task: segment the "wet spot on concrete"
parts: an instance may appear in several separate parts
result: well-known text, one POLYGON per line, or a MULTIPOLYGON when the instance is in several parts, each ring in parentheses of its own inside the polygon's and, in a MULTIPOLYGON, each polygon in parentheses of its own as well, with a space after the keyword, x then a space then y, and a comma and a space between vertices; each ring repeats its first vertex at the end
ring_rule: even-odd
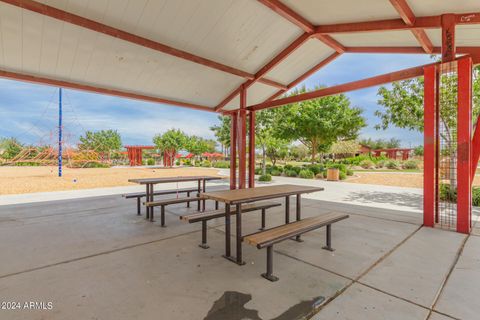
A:
MULTIPOLYGON (((250 294, 232 291, 226 291, 213 305, 204 320, 263 320, 258 316, 258 310, 248 309, 244 306, 253 298, 250 294)), ((319 296, 311 300, 302 301, 293 306, 277 317, 270 320, 298 320, 305 319, 314 314, 315 310, 325 301, 324 297, 319 296)))

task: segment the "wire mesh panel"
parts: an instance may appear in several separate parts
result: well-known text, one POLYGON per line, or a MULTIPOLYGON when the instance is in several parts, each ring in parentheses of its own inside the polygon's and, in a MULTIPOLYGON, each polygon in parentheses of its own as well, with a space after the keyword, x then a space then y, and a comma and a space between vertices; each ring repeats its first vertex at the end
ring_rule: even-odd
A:
POLYGON ((435 220, 437 226, 447 229, 456 229, 457 211, 457 149, 458 151, 457 136, 458 106, 458 74, 457 61, 439 65, 437 79, 437 126, 436 137, 437 141, 436 156, 437 162, 436 171, 437 182, 436 184, 437 190, 436 194, 437 198, 437 202, 435 220))

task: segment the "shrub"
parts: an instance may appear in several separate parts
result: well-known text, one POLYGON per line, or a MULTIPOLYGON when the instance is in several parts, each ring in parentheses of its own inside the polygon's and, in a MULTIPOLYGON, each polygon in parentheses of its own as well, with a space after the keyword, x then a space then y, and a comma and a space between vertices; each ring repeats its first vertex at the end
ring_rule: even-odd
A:
POLYGON ((213 164, 213 166, 216 168, 228 168, 230 167, 230 163, 227 161, 218 161, 213 164))
POLYGON ((275 176, 279 176, 283 173, 282 172, 276 169, 272 169, 270 172, 270 175, 275 176))
POLYGON ((298 176, 299 173, 302 169, 302 167, 297 166, 293 166, 291 170, 295 171, 298 176))
POLYGON ((272 176, 268 174, 264 174, 266 175, 262 175, 257 179, 260 181, 262 181, 267 182, 272 180, 272 176))
MULTIPOLYGON (((440 184, 440 200, 448 202, 456 202, 457 200, 457 191, 456 189, 451 187, 450 184, 440 184)), ((472 205, 477 207, 480 206, 480 187, 473 187, 472 190, 472 205)))
POLYGON ((347 177, 346 173, 341 171, 339 173, 339 179, 341 180, 345 180, 347 177))
POLYGON ((297 177, 298 175, 296 171, 292 169, 288 170, 286 170, 285 173, 286 176, 289 177, 297 177))
POLYGON ((271 171, 275 170, 280 172, 281 173, 283 172, 283 168, 280 166, 275 166, 277 165, 271 167, 271 171))
POLYGON ((389 169, 399 169, 399 163, 397 161, 393 160, 390 160, 386 162, 385 166, 389 169))
POLYGON ((202 167, 211 167, 212 165, 210 161, 208 160, 204 160, 201 164, 202 167))
POLYGON ((367 159, 362 161, 358 164, 363 168, 366 169, 370 169, 374 167, 375 164, 372 162, 374 161, 368 160, 367 159))
POLYGON ((284 170, 290 170, 294 167, 292 165, 288 164, 287 163, 284 167, 284 170))
POLYGON ((299 177, 305 179, 313 179, 315 175, 311 170, 306 169, 299 171, 299 177))
POLYGON ((386 161, 384 160, 379 160, 376 164, 376 168, 383 168, 385 165, 386 161))
POLYGON ((146 164, 152 166, 150 165, 155 165, 155 160, 153 158, 149 158, 146 160, 146 164))
POLYGON ((262 174, 262 168, 256 168, 255 170, 255 174, 259 175, 262 174))
MULTIPOLYGON (((182 165, 181 164, 180 160, 178 160, 174 163, 178 166, 182 165)), ((156 164, 154 163, 156 162, 152 159, 153 160, 153 164, 152 165, 156 164)))
POLYGON ((472 205, 477 207, 480 206, 480 188, 476 187, 475 186, 472 190, 472 205))
POLYGON ((326 174, 325 170, 324 172, 319 173, 316 175, 315 176, 316 179, 324 179, 324 174, 326 174))
POLYGON ((346 172, 346 175, 349 176, 353 176, 354 172, 352 169, 348 168, 346 172))
POLYGON ((307 166, 306 167, 306 168, 314 173, 314 175, 316 175, 321 172, 325 170, 324 169, 323 165, 317 164, 312 164, 307 166))
POLYGON ((417 161, 413 160, 408 160, 404 162, 402 166, 403 166, 404 169, 418 169, 418 165, 417 161))

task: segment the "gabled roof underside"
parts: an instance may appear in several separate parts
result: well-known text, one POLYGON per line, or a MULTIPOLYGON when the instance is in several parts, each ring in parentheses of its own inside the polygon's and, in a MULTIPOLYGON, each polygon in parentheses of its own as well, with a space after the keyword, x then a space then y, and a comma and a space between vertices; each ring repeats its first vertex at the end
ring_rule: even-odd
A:
MULTIPOLYGON (((208 110, 231 110, 239 107, 238 90, 243 83, 248 88, 247 105, 253 105, 277 97, 315 70, 323 66, 321 62, 333 60, 337 55, 358 47, 386 47, 423 49, 417 36, 407 28, 369 32, 349 32, 318 34, 311 27, 402 18, 401 12, 392 4, 396 0, 345 0, 327 1, 305 0, 262 1, 250 0, 74 0, 62 1, 0 0, 0 71, 5 71, 4 76, 14 77, 18 74, 40 83, 45 79, 81 89, 85 86, 99 88, 98 92, 110 93, 123 92, 124 96, 208 110)), ((480 11, 480 2, 476 0, 408 0, 408 4, 415 17, 425 17, 448 13, 461 14, 480 11)), ((464 24, 456 27, 456 45, 466 47, 480 46, 480 24, 464 24)), ((441 29, 436 26, 422 29, 427 39, 423 46, 441 47, 441 29)))

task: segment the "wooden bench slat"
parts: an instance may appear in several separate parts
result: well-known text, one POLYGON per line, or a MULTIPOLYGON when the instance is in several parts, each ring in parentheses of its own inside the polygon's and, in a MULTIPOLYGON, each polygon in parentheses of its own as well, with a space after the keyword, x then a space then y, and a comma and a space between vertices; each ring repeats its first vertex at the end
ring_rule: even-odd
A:
POLYGON ((244 237, 244 241, 249 244, 257 246, 259 249, 264 247, 284 240, 320 227, 345 219, 349 217, 347 214, 331 212, 320 216, 307 218, 302 220, 263 231, 244 237))
MULTIPOLYGON (((199 221, 208 220, 225 216, 225 210, 215 210, 213 211, 197 213, 181 216, 180 219, 186 221, 190 223, 194 223, 199 221)), ((268 209, 276 206, 280 206, 280 203, 270 202, 264 202, 262 203, 255 203, 242 206, 242 213, 254 211, 264 209, 268 209)), ((230 212, 232 215, 236 214, 236 208, 232 207, 230 212)))
POLYGON ((200 196, 196 197, 187 197, 177 198, 165 199, 157 201, 149 202, 145 202, 144 205, 148 207, 163 206, 174 204, 197 201, 205 199, 204 198, 200 193, 200 196))
MULTIPOLYGON (((167 190, 162 190, 156 191, 152 194, 155 195, 165 195, 170 194, 181 193, 194 192, 199 190, 196 188, 183 188, 185 189, 167 190)), ((146 192, 139 192, 135 193, 123 194, 122 196, 126 198, 126 199, 133 198, 144 197, 146 196, 146 192)))

